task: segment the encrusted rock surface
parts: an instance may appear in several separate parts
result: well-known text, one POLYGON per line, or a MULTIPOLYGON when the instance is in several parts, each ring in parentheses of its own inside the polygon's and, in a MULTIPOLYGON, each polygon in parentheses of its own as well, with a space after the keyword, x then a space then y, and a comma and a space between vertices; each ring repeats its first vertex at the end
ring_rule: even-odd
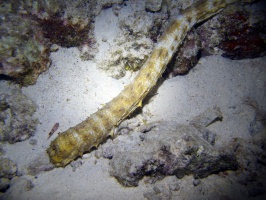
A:
POLYGON ((33 115, 35 112, 37 107, 33 101, 26 96, 22 94, 20 90, 15 89, 9 94, 0 94, 0 141, 8 141, 9 143, 13 143, 25 140, 34 135, 38 122, 38 120, 33 115))
MULTIPOLYGON (((143 194, 146 199, 178 199, 187 196, 193 198, 205 199, 204 194, 213 199, 217 198, 246 199, 264 196, 266 189, 265 181, 266 167, 266 161, 265 148, 266 144, 265 133, 265 111, 254 100, 247 98, 242 102, 254 109, 254 121, 260 124, 256 126, 256 131, 250 130, 251 138, 248 140, 240 138, 234 138, 223 145, 215 144, 215 139, 219 137, 218 133, 214 133, 206 128, 214 123, 218 120, 222 120, 222 114, 218 108, 211 108, 191 120, 188 125, 179 125, 174 122, 158 122, 150 124, 140 125, 138 122, 131 119, 122 123, 118 130, 119 136, 112 141, 110 140, 95 152, 97 157, 102 157, 110 159, 110 175, 115 177, 122 186, 136 186, 144 183, 147 189, 143 194), (191 195, 191 191, 196 192, 191 195)), ((254 128, 253 122, 250 127, 254 128)))
POLYGON ((214 120, 222 118, 221 113, 218 108, 208 110, 197 118, 194 119, 190 125, 178 125, 173 122, 161 122, 151 126, 147 129, 141 129, 143 132, 134 132, 130 134, 131 140, 127 142, 123 141, 123 137, 129 137, 124 135, 120 136, 119 139, 114 142, 114 146, 109 146, 103 149, 103 156, 107 158, 111 158, 110 162, 111 170, 111 175, 115 177, 123 186, 137 186, 139 181, 145 176, 164 176, 175 175, 178 179, 190 174, 197 178, 204 178, 211 174, 230 169, 233 170, 237 169, 238 164, 237 163, 236 158, 232 153, 222 149, 217 149, 215 148, 213 139, 209 140, 211 132, 204 127, 208 125, 214 120))
POLYGON ((265 22, 266 18, 265 13, 265 2, 259 1, 258 3, 253 5, 239 6, 231 6, 224 10, 223 12, 206 23, 197 30, 200 38, 203 42, 203 54, 209 54, 218 53, 225 57, 232 59, 237 59, 252 58, 259 57, 265 55, 266 48, 265 37, 266 30, 265 29, 266 24, 265 22))

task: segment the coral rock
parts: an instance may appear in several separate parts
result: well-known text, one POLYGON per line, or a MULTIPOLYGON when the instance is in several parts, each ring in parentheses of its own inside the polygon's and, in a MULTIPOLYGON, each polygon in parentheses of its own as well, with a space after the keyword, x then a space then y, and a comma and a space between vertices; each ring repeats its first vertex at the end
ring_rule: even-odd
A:
MULTIPOLYGON (((110 162, 111 170, 111 175, 115 177, 123 186, 137 186, 140 179, 144 176, 165 176, 174 175, 180 178, 186 175, 193 174, 195 178, 204 178, 211 174, 230 169, 235 170, 238 165, 235 156, 230 152, 221 149, 217 149, 203 137, 208 130, 200 125, 207 125, 217 118, 221 118, 221 112, 217 109, 212 110, 208 110, 193 121, 193 125, 177 125, 172 122, 162 122, 154 128, 149 133, 134 133, 134 140, 127 143, 121 139, 115 143, 116 147, 105 149, 112 154, 110 162)), ((105 150, 103 150, 103 155, 105 155, 105 150)))

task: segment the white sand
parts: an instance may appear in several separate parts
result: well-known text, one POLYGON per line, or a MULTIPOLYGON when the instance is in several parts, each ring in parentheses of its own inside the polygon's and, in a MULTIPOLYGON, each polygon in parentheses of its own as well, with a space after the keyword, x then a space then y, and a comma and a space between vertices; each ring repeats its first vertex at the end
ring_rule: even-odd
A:
MULTIPOLYGON (((254 110, 242 102, 245 97, 250 97, 254 99, 266 110, 265 96, 266 88, 266 57, 248 60, 235 61, 216 56, 202 58, 199 63, 188 75, 165 80, 159 88, 156 94, 148 104, 144 105, 142 116, 149 122, 159 120, 172 120, 182 123, 187 123, 193 117, 213 106, 220 107, 224 117, 223 121, 211 125, 209 129, 219 133, 220 143, 227 141, 234 137, 249 138, 251 137, 248 131, 249 125, 254 116, 254 110)), ((26 174, 26 167, 28 163, 45 152, 51 141, 55 138, 57 134, 53 135, 51 139, 47 140, 48 133, 54 124, 58 122, 60 126, 58 131, 61 132, 80 122, 118 94, 129 81, 135 76, 130 74, 120 80, 116 80, 109 77, 103 72, 97 69, 94 61, 81 61, 77 48, 61 49, 51 55, 53 63, 47 72, 41 74, 36 84, 23 89, 23 93, 30 97, 39 106, 36 115, 41 123, 38 127, 34 138, 39 142, 34 147, 26 141, 10 145, 4 145, 6 156, 17 163, 21 174, 26 174)), ((141 182, 138 188, 124 188, 113 178, 109 176, 108 160, 95 158, 92 152, 82 160, 83 164, 73 172, 71 167, 59 168, 40 174, 35 177, 27 175, 21 176, 7 192, 5 198, 10 199, 36 199, 40 200, 55 199, 77 199, 81 200, 96 199, 144 199, 143 193, 148 186, 141 182), (26 178, 33 182, 34 186, 33 190, 25 191, 24 186, 18 180, 26 178)), ((117 33, 118 29, 114 28, 115 23, 107 23, 103 26, 98 26, 101 22, 100 17, 106 17, 112 22, 112 11, 104 11, 96 20, 96 34, 100 45, 97 59, 101 58, 117 33), (108 43, 101 42, 102 37, 108 38, 108 43)), ((1 87, 4 91, 7 87, 6 82, 1 81, 1 87)))

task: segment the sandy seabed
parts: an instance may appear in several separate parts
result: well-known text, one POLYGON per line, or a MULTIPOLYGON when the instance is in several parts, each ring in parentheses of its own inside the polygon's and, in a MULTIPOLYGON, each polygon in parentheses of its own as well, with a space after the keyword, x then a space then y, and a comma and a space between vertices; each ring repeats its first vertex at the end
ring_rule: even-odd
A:
MULTIPOLYGON (((128 72, 124 78, 117 80, 109 77, 102 71, 96 68, 95 61, 82 61, 79 56, 78 48, 60 48, 57 52, 51 53, 52 65, 47 72, 41 74, 36 84, 32 86, 22 88, 23 93, 33 100, 38 106, 35 116, 41 121, 33 138, 37 140, 37 144, 33 146, 26 141, 10 145, 6 143, 3 147, 6 152, 5 156, 16 162, 21 175, 14 182, 10 189, 0 199, 39 199, 77 199, 81 200, 96 199, 133 199, 145 199, 143 194, 153 186, 141 181, 138 187, 125 188, 109 175, 109 160, 101 158, 97 159, 93 152, 84 156, 81 165, 75 170, 69 165, 64 168, 58 168, 32 176, 27 174, 27 168, 30 162, 44 153, 52 140, 56 137, 57 133, 47 140, 48 134, 55 123, 61 124, 57 131, 61 132, 77 124, 96 111, 113 98, 133 79, 136 74, 128 72), (25 190, 25 178, 31 181, 34 187, 29 190, 25 190)), ((190 120, 210 107, 219 107, 223 114, 223 120, 212 125, 208 128, 217 133, 219 138, 218 145, 225 145, 234 138, 241 138, 247 141, 253 138, 248 129, 254 116, 254 110, 244 103, 246 98, 250 98, 257 102, 261 109, 266 110, 266 58, 247 59, 238 61, 224 58, 220 56, 203 57, 196 66, 185 76, 179 76, 163 81, 152 98, 143 106, 142 111, 138 117, 148 122, 159 121, 175 121, 181 124, 187 124, 190 120)), ((210 184, 222 184, 216 174, 205 178, 197 188, 193 184, 193 176, 187 176, 180 180, 180 188, 175 197, 179 199, 208 199, 208 188, 210 184)), ((96 21, 96 34, 99 41, 109 33, 105 30, 110 30, 110 41, 116 33, 112 28, 108 27, 108 23, 98 26, 96 21)), ((1 90, 9 91, 13 86, 4 81, 0 81, 1 90)), ((102 56, 108 47, 100 45, 97 60, 102 56)), ((219 194, 228 192, 220 185, 219 194)), ((98 17, 108 17, 110 13, 104 12, 98 17)))

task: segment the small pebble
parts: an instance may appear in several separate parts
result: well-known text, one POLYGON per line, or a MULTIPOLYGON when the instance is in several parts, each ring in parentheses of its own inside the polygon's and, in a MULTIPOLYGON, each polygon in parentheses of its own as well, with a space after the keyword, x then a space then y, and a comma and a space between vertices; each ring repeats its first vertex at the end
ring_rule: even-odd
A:
POLYGON ((50 49, 53 53, 54 52, 58 51, 59 47, 59 45, 55 44, 53 44, 50 49))
POLYGON ((102 157, 103 157, 103 153, 102 149, 97 149, 94 154, 96 155, 94 156, 98 159, 102 157))
POLYGON ((140 134, 140 136, 139 136, 142 142, 145 138, 147 136, 144 134, 140 134))
POLYGON ((28 144, 35 145, 37 144, 37 140, 35 139, 30 139, 29 142, 30 143, 28 144))
POLYGON ((70 164, 70 165, 72 168, 73 173, 76 169, 82 165, 82 161, 80 160, 75 160, 77 161, 72 161, 70 164))
POLYGON ((157 187, 159 186, 154 186, 153 189, 156 194, 161 193, 161 188, 157 187))
POLYGON ((195 186, 199 185, 201 183, 200 179, 194 179, 193 184, 195 186))

